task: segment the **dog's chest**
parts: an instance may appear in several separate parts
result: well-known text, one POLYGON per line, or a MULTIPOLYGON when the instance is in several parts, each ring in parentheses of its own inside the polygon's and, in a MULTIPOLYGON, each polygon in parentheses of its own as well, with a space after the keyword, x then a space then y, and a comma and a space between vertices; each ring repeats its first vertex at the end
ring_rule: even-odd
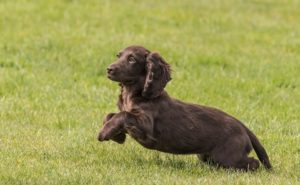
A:
POLYGON ((124 111, 133 113, 137 113, 140 112, 140 108, 139 108, 138 104, 136 104, 134 100, 130 94, 128 93, 124 93, 123 91, 122 95, 121 106, 121 110, 124 111))
POLYGON ((123 111, 131 112, 132 111, 134 107, 134 103, 133 102, 129 96, 123 96, 122 98, 123 102, 122 107, 123 111))

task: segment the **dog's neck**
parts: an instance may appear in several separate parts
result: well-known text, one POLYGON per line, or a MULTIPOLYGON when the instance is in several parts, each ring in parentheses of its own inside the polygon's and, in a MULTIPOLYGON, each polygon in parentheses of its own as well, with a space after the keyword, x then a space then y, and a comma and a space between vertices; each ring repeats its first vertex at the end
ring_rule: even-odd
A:
POLYGON ((133 112, 131 111, 135 110, 135 112, 137 108, 137 104, 135 103, 139 102, 139 98, 141 97, 142 88, 138 88, 135 84, 135 86, 120 84, 121 88, 121 92, 119 96, 119 99, 118 106, 121 111, 133 112))
POLYGON ((131 99, 135 97, 139 97, 141 95, 142 89, 143 88, 140 88, 135 85, 127 85, 121 84, 121 95, 123 99, 129 99, 127 98, 131 99))
POLYGON ((132 83, 122 83, 118 84, 121 86, 121 93, 122 97, 126 96, 128 98, 132 99, 136 97, 141 97, 142 95, 141 96, 144 87, 144 83, 145 79, 144 78, 140 78, 139 80, 132 83))
MULTIPOLYGON (((141 78, 137 81, 139 82, 131 83, 119 83, 120 88, 121 90, 119 98, 119 103, 123 104, 129 101, 135 103, 142 101, 149 101, 149 99, 143 97, 142 94, 142 93, 144 89, 145 78, 141 78)), ((164 97, 167 96, 168 98, 168 94, 163 90, 158 97, 155 98, 155 99, 162 96, 164 97)))

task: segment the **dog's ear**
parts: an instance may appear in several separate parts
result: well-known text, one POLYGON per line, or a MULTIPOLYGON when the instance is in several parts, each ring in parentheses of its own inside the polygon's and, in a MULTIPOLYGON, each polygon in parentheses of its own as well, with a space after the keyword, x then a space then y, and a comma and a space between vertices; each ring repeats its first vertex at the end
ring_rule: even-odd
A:
POLYGON ((157 53, 149 53, 147 57, 147 65, 146 69, 147 73, 143 91, 142 96, 148 99, 151 99, 159 96, 168 82, 171 80, 171 70, 169 64, 157 53))

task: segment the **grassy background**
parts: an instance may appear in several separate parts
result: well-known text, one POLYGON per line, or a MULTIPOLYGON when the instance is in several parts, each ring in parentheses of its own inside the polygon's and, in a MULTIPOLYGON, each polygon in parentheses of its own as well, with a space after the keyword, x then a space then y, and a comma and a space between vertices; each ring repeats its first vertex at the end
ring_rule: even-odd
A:
POLYGON ((129 0, 125 1, 109 0, 50 0, 46 1, 8 0, 0 0, 0 170, 0 184, 244 184, 299 184, 300 176, 300 26, 299 2, 291 0, 225 0, 187 0, 145 1, 129 0), (123 146, 112 142, 98 143, 96 137, 104 115, 117 110, 115 103, 119 92, 118 85, 108 80, 105 74, 106 66, 114 60, 117 51, 131 44, 141 44, 152 50, 159 51, 173 67, 173 80, 166 88, 173 97, 187 101, 217 107, 237 117, 256 133, 269 153, 275 171, 270 173, 261 168, 257 173, 241 173, 213 168, 198 162, 195 156, 176 156, 148 150, 143 148, 133 140, 129 138, 123 146))

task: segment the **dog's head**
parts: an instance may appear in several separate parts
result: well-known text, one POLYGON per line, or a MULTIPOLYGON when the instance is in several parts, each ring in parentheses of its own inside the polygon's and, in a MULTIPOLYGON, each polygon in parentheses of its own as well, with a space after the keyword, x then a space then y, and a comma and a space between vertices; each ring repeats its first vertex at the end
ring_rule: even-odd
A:
POLYGON ((108 78, 114 81, 120 82, 123 86, 131 85, 135 85, 139 86, 143 88, 142 93, 142 97, 149 99, 157 97, 160 95, 166 85, 171 79, 170 72, 171 72, 169 64, 157 53, 153 53, 141 46, 129 46, 117 54, 117 59, 115 62, 108 66, 107 71, 108 78))

